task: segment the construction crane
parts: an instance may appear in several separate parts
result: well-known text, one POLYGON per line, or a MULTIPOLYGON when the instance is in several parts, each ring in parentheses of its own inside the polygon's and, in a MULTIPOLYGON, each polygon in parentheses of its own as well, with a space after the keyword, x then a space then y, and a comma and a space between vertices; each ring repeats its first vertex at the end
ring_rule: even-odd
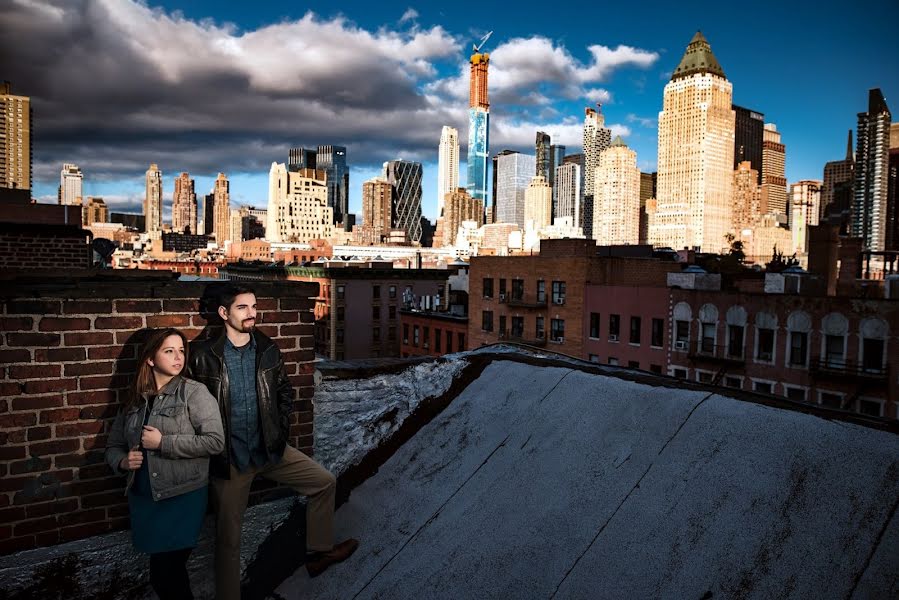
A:
POLYGON ((493 31, 489 31, 480 41, 480 43, 476 45, 473 45, 473 50, 475 53, 479 53, 481 48, 486 42, 490 37, 492 35, 493 31))

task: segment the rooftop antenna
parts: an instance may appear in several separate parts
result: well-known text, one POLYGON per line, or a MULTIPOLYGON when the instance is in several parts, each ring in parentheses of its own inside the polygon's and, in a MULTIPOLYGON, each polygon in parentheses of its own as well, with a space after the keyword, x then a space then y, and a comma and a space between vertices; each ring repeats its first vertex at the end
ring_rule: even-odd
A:
POLYGON ((490 30, 483 38, 482 37, 479 44, 475 45, 473 45, 473 50, 475 53, 479 53, 481 48, 486 42, 490 37, 494 31, 490 30))

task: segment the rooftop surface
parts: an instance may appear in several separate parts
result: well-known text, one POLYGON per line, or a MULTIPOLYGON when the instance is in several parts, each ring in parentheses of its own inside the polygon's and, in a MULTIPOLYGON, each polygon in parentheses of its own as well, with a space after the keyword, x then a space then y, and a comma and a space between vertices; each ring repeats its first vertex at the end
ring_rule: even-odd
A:
MULTIPOLYGON (((374 474, 357 486, 337 514, 338 537, 360 537, 361 547, 351 559, 311 581, 301 568, 275 590, 281 598, 619 598, 623 597, 746 598, 798 597, 833 598, 899 596, 899 437, 894 432, 726 396, 697 387, 679 388, 671 379, 626 376, 554 361, 525 361, 512 353, 494 358, 429 421, 396 449, 374 474)), ((388 380, 381 378, 371 386, 353 384, 358 393, 340 394, 340 413, 359 400, 370 410, 377 394, 390 393, 388 380)), ((319 422, 319 414, 335 410, 325 405, 338 394, 316 395, 316 435, 339 436, 319 422)), ((330 454, 354 451, 335 447, 319 454, 326 464, 353 462, 330 454)), ((422 364, 415 368, 424 377, 442 377, 422 364)), ((447 363, 468 361, 462 353, 447 363)))

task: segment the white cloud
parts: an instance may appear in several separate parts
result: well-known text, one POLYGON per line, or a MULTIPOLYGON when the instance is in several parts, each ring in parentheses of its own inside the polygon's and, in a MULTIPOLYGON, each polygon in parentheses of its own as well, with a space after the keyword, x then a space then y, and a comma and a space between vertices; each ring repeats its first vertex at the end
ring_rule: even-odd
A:
POLYGON ((640 117, 631 113, 626 116, 626 120, 632 123, 636 123, 645 128, 653 129, 657 128, 657 119, 653 118, 644 117, 640 117))
POLYGON ((404 23, 408 21, 413 21, 418 18, 419 14, 418 11, 410 7, 403 14, 400 19, 399 23, 404 23))

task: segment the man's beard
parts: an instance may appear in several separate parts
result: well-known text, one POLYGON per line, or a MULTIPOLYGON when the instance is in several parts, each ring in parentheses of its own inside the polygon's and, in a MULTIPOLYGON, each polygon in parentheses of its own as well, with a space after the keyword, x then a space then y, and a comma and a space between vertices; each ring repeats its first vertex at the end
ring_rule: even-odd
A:
POLYGON ((246 319, 241 322, 241 326, 240 331, 244 333, 251 333, 255 326, 255 319, 246 319))

